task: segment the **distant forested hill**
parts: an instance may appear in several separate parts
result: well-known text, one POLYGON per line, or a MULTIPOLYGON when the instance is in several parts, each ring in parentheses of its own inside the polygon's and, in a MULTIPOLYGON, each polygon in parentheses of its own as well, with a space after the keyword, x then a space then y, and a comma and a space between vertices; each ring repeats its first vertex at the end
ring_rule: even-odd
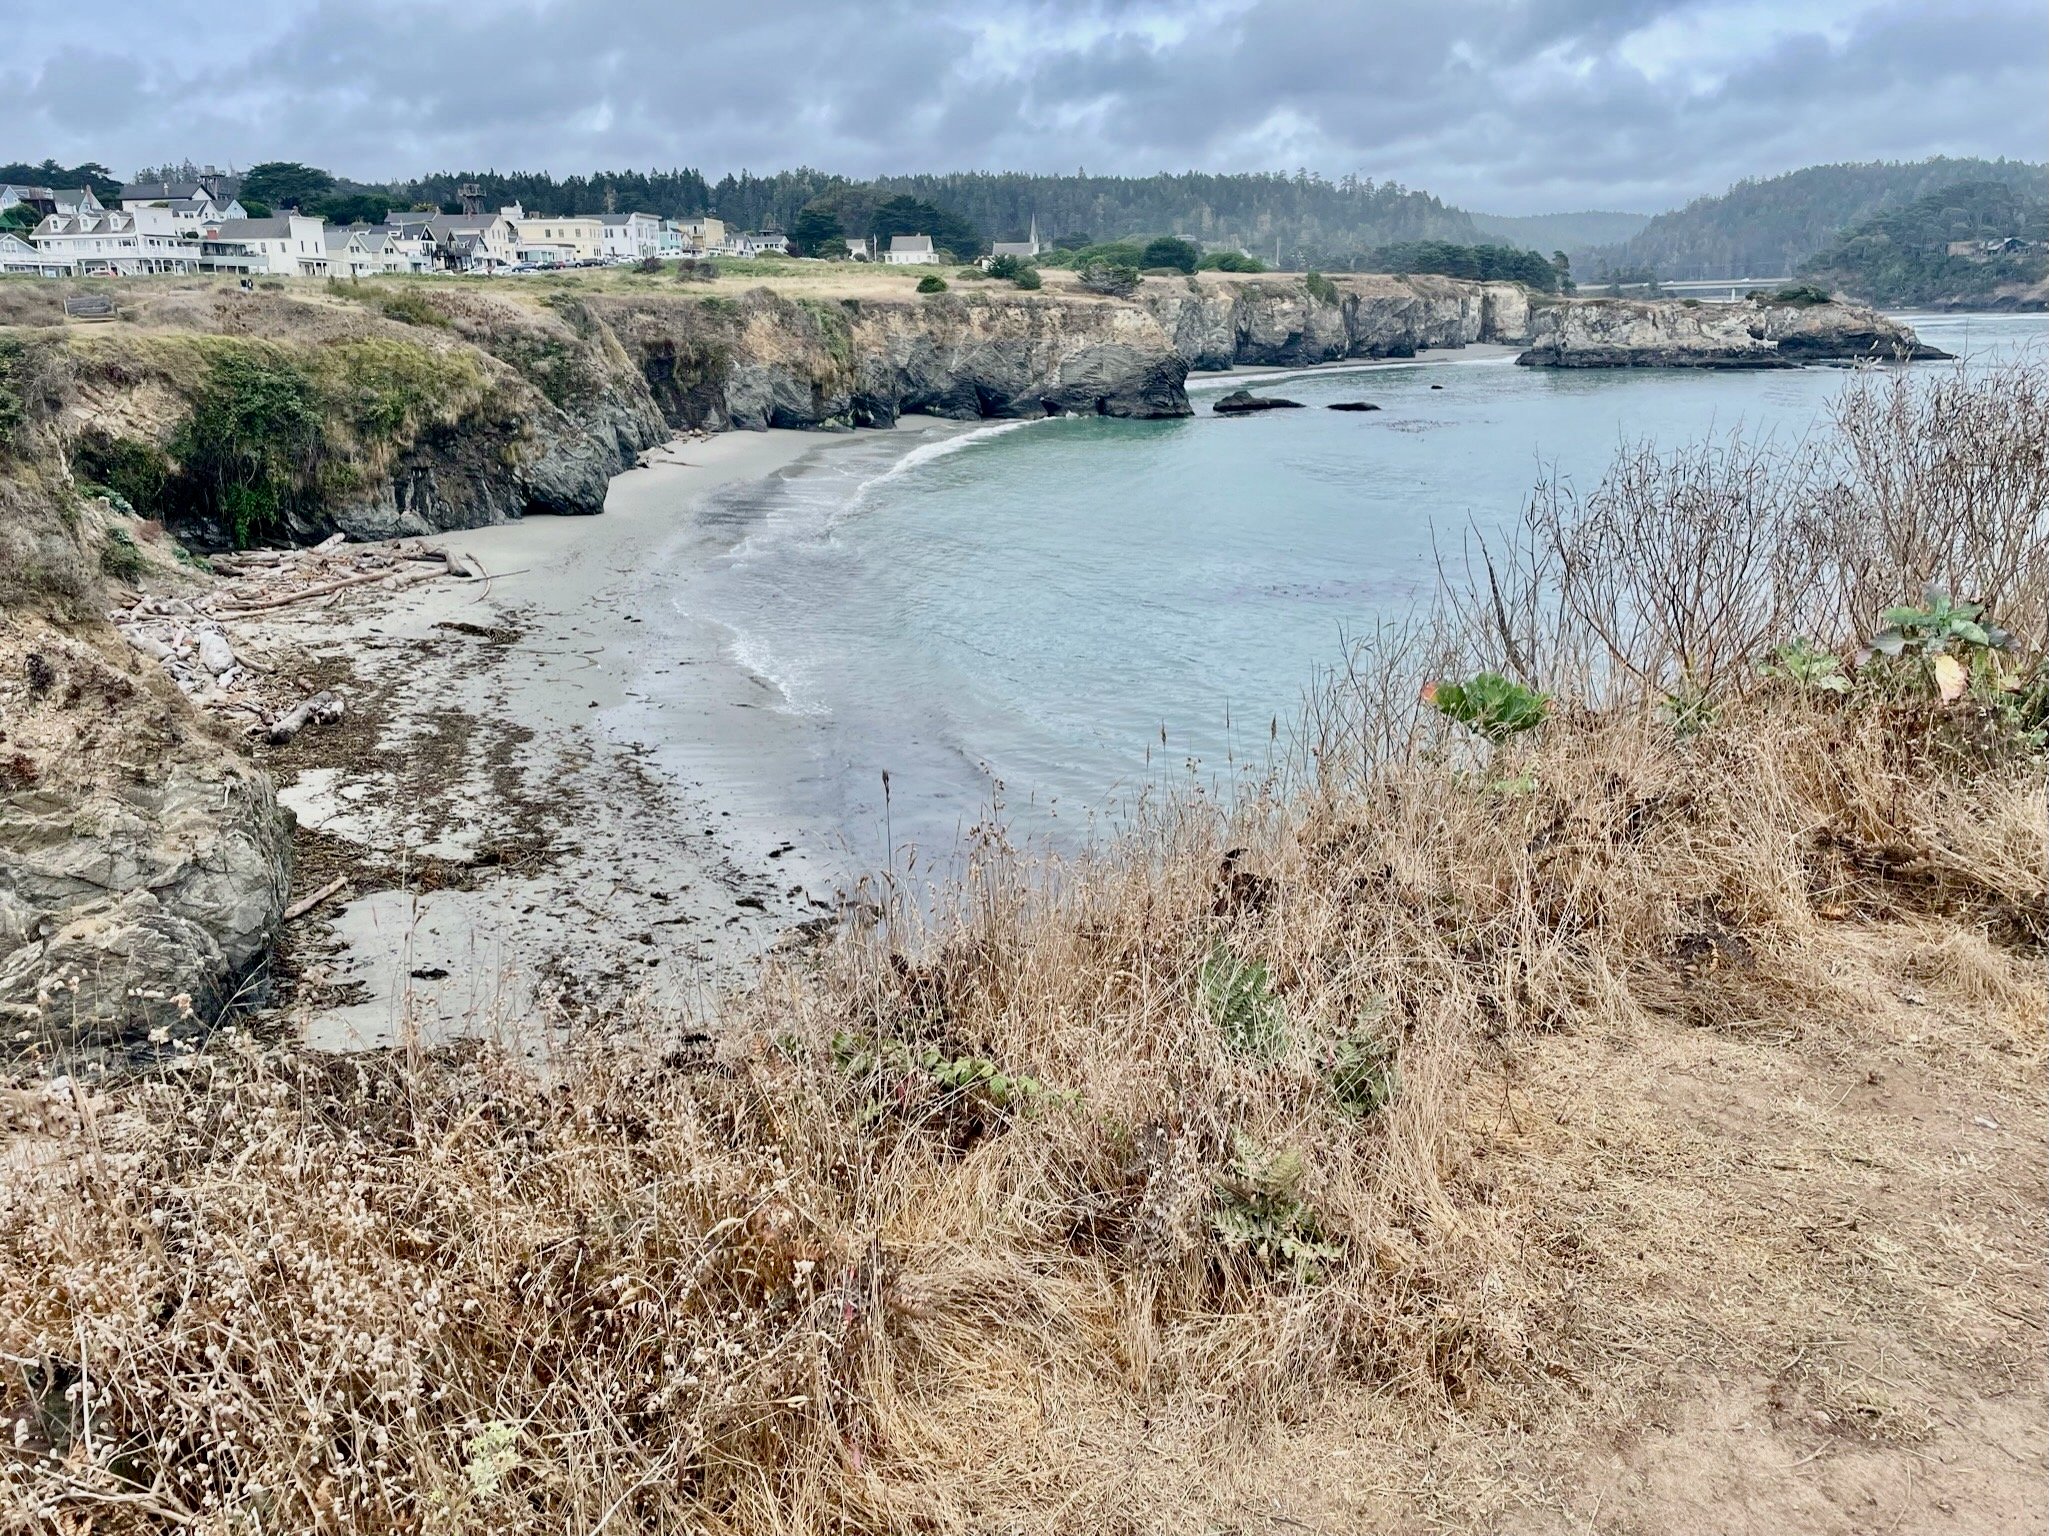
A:
POLYGON ((1474 212, 1469 215, 1479 234, 1490 239, 1543 252, 1566 251, 1578 264, 1583 254, 1595 248, 1622 243, 1640 232, 1653 218, 1649 214, 1606 211, 1588 211, 1524 216, 1506 216, 1474 212))
POLYGON ((1468 216, 1424 192, 1355 177, 1332 181, 1309 174, 1165 174, 1140 178, 978 172, 892 176, 864 182, 806 168, 764 176, 745 173, 710 182, 698 171, 612 172, 561 179, 538 173, 461 172, 430 175, 391 189, 407 201, 448 204, 464 181, 475 181, 491 207, 515 200, 530 210, 551 213, 645 210, 666 216, 713 212, 737 227, 790 226, 805 207, 822 198, 851 234, 866 233, 865 218, 892 197, 908 196, 943 210, 971 226, 984 240, 1022 238, 1035 217, 1042 237, 1083 236, 1099 241, 1135 235, 1177 234, 1202 242, 1242 245, 1271 258, 1276 237, 1291 265, 1303 254, 1367 250, 1399 242, 1437 239, 1473 244, 1478 234, 1468 216))
POLYGON ((1955 184, 1990 182, 2042 195, 2049 186, 2049 167, 2017 161, 1937 158, 1918 162, 1820 165, 1769 179, 1739 182, 1724 195, 1698 199, 1681 209, 1655 217, 1636 235, 1576 263, 1585 278, 1604 269, 1651 269, 1666 280, 1700 277, 1775 277, 1790 273, 1850 226, 1955 184))
POLYGON ((2049 277, 2049 205, 2040 189, 2017 189, 2000 182, 1958 183, 1857 223, 1804 266, 1803 275, 1864 300, 1881 305, 1967 304, 1993 301, 1999 294, 2035 287, 2049 277))

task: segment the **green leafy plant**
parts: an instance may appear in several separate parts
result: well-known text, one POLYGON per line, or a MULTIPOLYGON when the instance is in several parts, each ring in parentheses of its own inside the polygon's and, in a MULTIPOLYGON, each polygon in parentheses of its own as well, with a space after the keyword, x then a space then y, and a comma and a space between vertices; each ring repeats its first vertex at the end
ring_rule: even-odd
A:
POLYGON ((124 528, 113 526, 107 529, 108 540, 101 548, 99 560, 101 571, 110 578, 129 583, 137 581, 144 572, 144 561, 133 539, 124 528))
POLYGON ((1197 987, 1205 1013, 1219 1032, 1229 1050, 1237 1056, 1272 1055, 1284 1044, 1287 1035, 1285 1012, 1275 992, 1270 968, 1262 961, 1241 959, 1221 939, 1209 950, 1198 972, 1197 987))
POLYGON ((1481 672, 1462 682, 1441 681, 1425 687, 1424 698, 1438 711, 1497 745, 1542 724, 1549 714, 1551 697, 1494 672, 1481 672))
POLYGON ((1326 1076, 1333 1095, 1345 1113, 1361 1118, 1370 1117, 1392 1101, 1399 1089, 1399 1076, 1392 1047, 1377 1035, 1361 1032, 1342 1038, 1332 1050, 1326 1076))
POLYGON ((1871 650, 1891 658, 1911 654, 1927 657, 1955 650, 2009 650, 2012 645, 2011 635, 1991 622, 1982 604, 1954 601, 1932 585, 1925 590, 1922 604, 1891 607, 1881 617, 1885 627, 1872 639, 1871 650))
POLYGON ((1035 268, 1027 266, 1020 269, 1014 279, 1015 286, 1021 290, 1034 291, 1041 289, 1043 284, 1040 274, 1035 268))
POLYGON ((1679 738, 1689 738, 1699 735, 1713 725, 1719 713, 1714 697, 1695 678, 1683 675, 1677 686, 1664 694, 1660 710, 1661 715, 1679 738))
POLYGON ((2005 664, 2003 654, 2013 649, 2012 635, 1992 622, 1983 604, 1953 600, 1932 585, 1924 591, 1922 604, 1891 607, 1880 617, 1884 627, 1872 639, 1870 650, 1874 655, 1894 660, 1910 660, 1943 702, 1956 701, 1968 692, 1996 696, 2009 694, 2016 680, 2005 664))
POLYGON ((238 548, 278 530, 287 512, 299 502, 321 444, 323 413, 315 389, 306 374, 271 348, 237 348, 221 352, 213 361, 190 417, 176 436, 171 451, 206 508, 216 509, 238 548))
POLYGON ((1312 1278, 1322 1266, 1339 1260, 1342 1249, 1328 1237, 1316 1212, 1299 1194, 1309 1168, 1302 1154, 1291 1150, 1269 1151, 1241 1132, 1234 1132, 1234 1155, 1227 1171, 1214 1185, 1217 1204, 1212 1220, 1213 1231, 1227 1248, 1242 1251, 1270 1273, 1291 1272, 1297 1280, 1312 1278))
POLYGON ((947 292, 949 286, 945 279, 935 274, 928 274, 920 278, 916 286, 916 291, 921 294, 933 294, 947 292))
POLYGON ((1337 305, 1340 300, 1340 291, 1332 280, 1320 272, 1312 270, 1305 274, 1304 285, 1310 296, 1318 302, 1325 305, 1337 305))
POLYGON ((865 1081, 881 1074, 920 1076, 942 1092, 974 1098, 998 1110, 1022 1110, 1041 1105, 1071 1105, 1079 1103, 1079 1094, 1072 1089, 1050 1086, 1033 1076, 1007 1072, 994 1062, 972 1055, 951 1056, 935 1045, 919 1046, 900 1041, 877 1041, 843 1031, 836 1034, 832 1045, 835 1068, 854 1081, 865 1081))
POLYGON ((1776 647, 1771 655, 1758 664, 1759 675, 1808 691, 1847 694, 1854 685, 1834 653, 1802 637, 1776 647))

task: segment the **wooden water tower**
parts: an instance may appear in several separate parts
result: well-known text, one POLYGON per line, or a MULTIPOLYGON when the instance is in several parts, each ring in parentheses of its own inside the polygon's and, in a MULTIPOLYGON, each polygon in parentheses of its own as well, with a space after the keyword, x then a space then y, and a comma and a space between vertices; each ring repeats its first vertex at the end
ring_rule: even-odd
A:
POLYGON ((482 190, 476 182, 465 182, 457 188, 457 195, 461 203, 463 214, 471 216, 482 214, 482 190))

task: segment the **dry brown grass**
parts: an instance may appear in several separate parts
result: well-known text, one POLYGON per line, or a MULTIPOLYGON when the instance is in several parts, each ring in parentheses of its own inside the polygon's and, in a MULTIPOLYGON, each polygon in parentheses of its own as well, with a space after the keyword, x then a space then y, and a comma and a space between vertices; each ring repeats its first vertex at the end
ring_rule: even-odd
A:
MULTIPOLYGON (((2024 1479, 2040 1402, 2040 1148, 2021 1129, 2041 1112, 2042 760, 2002 698, 1942 704, 1893 673, 1843 697, 1754 684, 1755 623, 1631 622, 1626 645, 1551 675, 1601 678, 1604 708, 1562 707, 1541 731, 1493 751, 1413 702, 1428 651, 1362 652, 1323 705, 1306 775, 1226 807, 1183 802, 1086 862, 1030 870, 993 845, 929 926, 900 917, 769 974, 717 1039, 585 1045, 538 1074, 487 1048, 338 1060, 225 1043, 146 1080, 21 1091, 0 1218, 0 1336, 17 1451, 2 1473, 25 1527, 407 1530, 1664 1529, 1711 1505, 1709 1528, 1918 1529, 1961 1496, 1963 1529, 2042 1522, 2024 1479), (1709 708, 1670 713, 1667 666, 1681 653, 1709 708)), ((1953 495, 1944 479, 1982 466, 1928 452, 1894 498, 1855 481, 1837 516, 1888 506, 2037 519, 2047 503, 2038 414, 2034 478, 2013 498, 1953 495)), ((1901 538, 1790 513, 1765 573, 1807 569, 1827 549, 2033 550, 2004 527, 1901 538)), ((1994 576, 2003 556, 1943 554, 1948 566, 1860 567, 1856 593, 1994 576)), ((1550 647, 1576 610, 1553 584, 1516 633, 1550 647)), ((2036 637, 2041 573, 2026 554, 2001 609, 2036 637)), ((1601 526, 1538 509, 1529 551, 1601 526)), ((1685 517, 1670 537, 1740 541, 1729 516, 1685 517)), ((1909 398, 1887 419, 1940 430, 1909 398)))

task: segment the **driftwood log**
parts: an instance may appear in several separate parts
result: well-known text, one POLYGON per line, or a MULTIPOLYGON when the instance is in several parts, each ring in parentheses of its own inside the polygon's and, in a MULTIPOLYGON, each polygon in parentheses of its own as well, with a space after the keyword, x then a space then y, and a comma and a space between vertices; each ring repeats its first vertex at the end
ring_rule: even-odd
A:
POLYGON ((263 735, 270 745, 282 745, 289 742, 309 724, 331 724, 341 720, 345 707, 343 699, 331 690, 321 690, 271 722, 263 735))
POLYGON ((342 875, 334 878, 312 893, 294 902, 284 910, 281 921, 290 922, 312 911, 341 890, 347 884, 348 876, 342 875))

